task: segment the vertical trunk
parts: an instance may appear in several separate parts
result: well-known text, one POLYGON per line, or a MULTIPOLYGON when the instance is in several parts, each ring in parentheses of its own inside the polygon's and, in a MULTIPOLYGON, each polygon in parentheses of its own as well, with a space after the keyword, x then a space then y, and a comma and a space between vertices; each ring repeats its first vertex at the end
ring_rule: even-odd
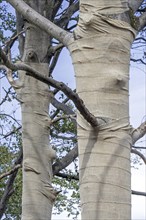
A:
POLYGON ((80 0, 80 18, 78 26, 75 32, 76 40, 69 47, 73 61, 76 75, 77 91, 87 107, 96 117, 102 121, 97 128, 92 128, 78 113, 78 135, 79 157, 80 188, 82 219, 103 220, 107 219, 116 220, 124 220, 131 219, 131 193, 130 152, 130 148, 131 142, 129 120, 129 96, 128 87, 129 73, 130 47, 133 40, 133 31, 128 23, 118 20, 114 20, 109 17, 115 14, 123 13, 127 10, 125 1, 108 1, 80 0))
MULTIPOLYGON (((31 219, 37 220, 46 219, 46 220, 51 219, 52 209, 53 203, 55 199, 55 195, 53 193, 53 189, 51 185, 52 173, 52 160, 52 152, 49 146, 49 126, 48 109, 51 95, 48 91, 48 87, 39 81, 32 78, 25 76, 25 84, 24 88, 22 92, 22 116, 23 138, 23 184, 22 207, 22 220, 31 219)), ((43 73, 48 74, 48 69, 47 65, 43 64, 30 64, 39 71, 43 73)))
MULTIPOLYGON (((22 103, 22 117, 23 139, 23 182, 22 205, 22 220, 30 220, 47 220, 51 219, 52 212, 52 208, 55 198, 55 192, 51 186, 52 172, 52 160, 54 156, 54 152, 49 145, 49 131, 50 121, 48 115, 50 100, 52 95, 49 91, 48 86, 41 82, 29 76, 25 76, 25 72, 21 71, 19 73, 19 78, 23 84, 23 86, 18 92, 18 96, 22 103)), ((23 61, 26 62, 35 69, 39 71, 43 75, 48 76, 49 69, 47 63, 43 63, 47 54, 47 51, 49 46, 50 40, 47 34, 40 29, 29 23, 25 22, 25 26, 26 30, 25 37, 25 42, 23 56, 23 61)), ((45 15, 45 9, 47 6, 47 2, 43 0, 44 1, 25 1, 28 3, 36 10, 41 14, 45 15)))

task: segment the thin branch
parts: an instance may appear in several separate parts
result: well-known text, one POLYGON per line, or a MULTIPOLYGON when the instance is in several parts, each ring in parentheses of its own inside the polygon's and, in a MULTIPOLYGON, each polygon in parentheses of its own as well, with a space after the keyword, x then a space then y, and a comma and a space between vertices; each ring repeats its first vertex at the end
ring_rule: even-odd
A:
MULTIPOLYGON (((57 110, 51 115, 51 119, 53 119, 59 112, 61 110, 66 114, 73 115, 71 114, 75 114, 75 113, 70 107, 65 104, 65 102, 66 104, 69 100, 68 96, 65 100, 62 101, 64 102, 60 102, 55 98, 53 97, 51 101, 51 103, 57 110)), ((75 90, 72 91, 75 92, 75 90)))
MULTIPOLYGON (((13 193, 14 192, 13 185, 14 182, 18 172, 18 169, 14 171, 9 177, 8 181, 7 181, 5 190, 1 198, 0 203, 0 219, 2 218, 3 214, 5 211, 6 210, 8 201, 10 197, 13 193)), ((19 156, 15 162, 15 165, 20 164, 21 164, 23 156, 22 151, 19 156)))
POLYGON ((16 128, 11 131, 3 136, 3 138, 7 138, 9 136, 13 134, 22 128, 22 126, 20 126, 16 128))
POLYGON ((135 62, 139 62, 145 65, 146 65, 146 61, 145 63, 142 59, 136 59, 130 58, 131 61, 135 62))
POLYGON ((54 119, 53 119, 51 123, 53 124, 63 119, 75 119, 76 117, 75 113, 74 115, 65 115, 58 117, 57 117, 54 119))
POLYGON ((144 12, 139 18, 139 20, 138 31, 142 30, 146 25, 146 12, 144 12))
POLYGON ((22 35, 26 30, 23 30, 17 34, 17 32, 14 33, 8 41, 7 40, 4 46, 6 47, 4 49, 5 53, 8 53, 8 50, 12 47, 16 40, 17 40, 18 36, 22 35))
POLYGON ((132 190, 132 194, 135 195, 146 196, 146 192, 141 192, 132 190))
POLYGON ((72 3, 67 9, 65 13, 63 13, 63 15, 59 19, 55 21, 55 24, 60 25, 58 26, 63 27, 67 25, 70 19, 73 15, 73 14, 79 10, 79 2, 75 2, 77 3, 72 3))
POLYGON ((58 60, 63 47, 61 48, 55 52, 54 57, 52 59, 51 66, 50 64, 49 71, 49 76, 52 76, 52 72, 53 72, 58 60))
POLYGON ((12 169, 0 175, 0 180, 7 176, 11 175, 13 173, 17 170, 23 166, 20 164, 18 164, 12 168, 10 168, 12 169))
POLYGON ((8 98, 12 88, 11 86, 8 90, 7 92, 4 88, 3 88, 6 93, 5 97, 4 97, 0 103, 0 107, 6 100, 7 102, 7 98, 8 98))
POLYGON ((30 22, 43 30, 50 35, 58 40, 66 46, 67 46, 70 41, 73 40, 73 35, 70 33, 64 30, 53 23, 44 17, 34 10, 23 1, 21 0, 7 0, 14 8, 30 22))
POLYGON ((139 149, 146 149, 146 147, 138 146, 132 146, 132 148, 139 149))
POLYGON ((61 135, 58 135, 53 133, 53 130, 51 133, 51 137, 64 140, 72 141, 76 141, 77 139, 76 135, 72 136, 68 136, 64 135, 65 136, 61 135))
POLYGON ((128 0, 129 7, 132 9, 134 13, 137 11, 142 4, 144 0, 128 0))
POLYGON ((73 163, 74 158, 75 160, 78 155, 78 146, 75 146, 67 155, 60 160, 54 163, 52 167, 53 171, 53 175, 54 175, 58 174, 61 170, 66 168, 72 161, 73 163))
POLYGON ((138 155, 143 161, 146 165, 146 158, 142 153, 135 149, 131 149, 131 153, 138 155))
POLYGON ((131 135, 132 137, 132 144, 133 144, 141 138, 146 134, 146 120, 145 122, 141 124, 138 128, 134 129, 133 130, 131 135))
POLYGON ((14 121, 19 125, 21 124, 16 120, 18 119, 16 119, 12 116, 8 114, 2 113, 0 113, 0 116, 3 116, 8 117, 12 119, 14 121))
POLYGON ((77 180, 78 181, 79 180, 79 176, 77 175, 71 175, 63 173, 60 173, 60 172, 56 174, 56 176, 64 178, 69 181, 72 180, 77 180))
MULTIPOLYGON (((135 44, 135 41, 145 41, 142 43, 145 43, 146 41, 146 39, 144 37, 137 37, 134 41, 135 44)), ((140 42, 136 42, 138 43, 140 42)))

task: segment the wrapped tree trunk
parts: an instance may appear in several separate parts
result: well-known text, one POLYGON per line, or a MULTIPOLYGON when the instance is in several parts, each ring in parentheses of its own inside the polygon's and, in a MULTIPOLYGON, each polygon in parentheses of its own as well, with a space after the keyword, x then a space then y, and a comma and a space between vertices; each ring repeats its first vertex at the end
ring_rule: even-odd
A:
POLYGON ((131 128, 129 124, 129 90, 128 86, 129 76, 130 48, 134 38, 134 31, 127 22, 115 19, 113 17, 126 12, 128 9, 124 1, 102 1, 80 0, 80 15, 79 22, 74 34, 76 40, 72 43, 69 46, 75 70, 77 86, 77 92, 82 99, 89 110, 100 122, 98 127, 91 127, 83 118, 79 113, 78 116, 78 135, 79 157, 80 189, 82 219, 103 220, 107 219, 118 220, 131 219, 131 189, 130 154, 131 138, 130 134, 131 128))
MULTIPOLYGON (((17 91, 18 97, 21 101, 22 117, 23 160, 23 182, 22 205, 22 220, 27 220, 31 219, 38 220, 45 220, 51 219, 53 203, 54 203, 56 195, 51 185, 52 175, 52 160, 55 155, 53 151, 49 145, 49 140, 50 120, 48 116, 49 105, 51 100, 52 95, 49 91, 49 86, 27 75, 27 73, 23 71, 19 71, 19 79, 21 83, 22 87, 17 91)), ((21 52, 23 55, 22 60, 30 66, 41 73, 42 75, 47 77, 49 71, 48 64, 44 63, 50 41, 48 35, 43 31, 25 20, 24 26, 25 24, 26 31, 24 49, 22 50, 23 46, 20 40, 21 52)), ((38 1, 38 5, 34 1, 30 1, 29 5, 41 14, 43 14, 48 5, 47 5, 46 1, 38 1)), ((17 27, 19 27, 19 23, 20 19, 18 12, 17 14, 17 27)))

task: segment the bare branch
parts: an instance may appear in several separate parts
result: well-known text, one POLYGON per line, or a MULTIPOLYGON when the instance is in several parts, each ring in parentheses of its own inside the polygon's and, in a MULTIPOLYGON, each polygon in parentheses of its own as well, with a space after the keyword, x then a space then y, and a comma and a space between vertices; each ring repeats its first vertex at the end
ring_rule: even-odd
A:
POLYGON ((134 62, 139 62, 145 65, 146 65, 146 61, 145 63, 142 59, 135 59, 131 58, 130 60, 134 62))
MULTIPOLYGON (((137 37, 134 41, 135 44, 135 41, 145 41, 142 43, 145 43, 146 41, 146 39, 144 37, 137 37)), ((139 43, 140 42, 138 42, 138 43, 139 43)))
POLYGON ((75 105, 81 114, 91 125, 91 126, 95 128, 95 127, 98 128, 98 122, 95 116, 91 114, 87 108, 86 108, 82 99, 81 100, 77 93, 73 92, 69 87, 62 82, 59 82, 49 77, 46 77, 44 76, 36 70, 26 64, 21 62, 21 63, 14 64, 8 60, 7 56, 5 54, 1 48, 0 46, 0 52, 5 65, 9 68, 16 71, 17 70, 23 70, 28 72, 26 74, 31 76, 51 86, 60 90, 73 101, 75 105))
POLYGON ((72 180, 77 180, 78 181, 79 180, 79 176, 77 175, 71 175, 63 173, 60 173, 60 172, 56 174, 56 176, 64 178, 69 181, 72 180))
POLYGON ((139 18, 139 20, 138 31, 142 30, 146 25, 146 12, 144 12, 139 18))
POLYGON ((133 144, 141 138, 146 134, 146 121, 143 123, 137 128, 133 130, 131 135, 132 137, 132 144, 133 144))
POLYGON ((10 168, 12 169, 0 175, 0 180, 7 176, 11 175, 13 173, 17 170, 22 167, 21 164, 18 164, 12 168, 10 168))
POLYGON ((3 88, 6 93, 5 97, 4 97, 0 103, 0 106, 6 101, 9 96, 9 94, 11 91, 12 87, 10 87, 7 92, 4 88, 3 88))
POLYGON ((139 149, 146 149, 146 147, 138 146, 132 146, 132 148, 139 149))
POLYGON ((56 117, 53 121, 52 119, 52 124, 57 122, 63 119, 75 119, 76 117, 75 113, 74 115, 65 115, 58 117, 56 117))
POLYGON ((44 30, 44 31, 58 40, 66 46, 67 46, 69 42, 73 39, 73 35, 70 33, 64 30, 53 23, 44 17, 34 10, 29 6, 22 0, 7 0, 14 8, 30 22, 40 28, 44 30))
POLYGON ((52 76, 52 72, 53 72, 59 58, 60 54, 62 50, 62 48, 58 50, 55 52, 53 59, 52 57, 52 59, 51 66, 50 64, 49 71, 49 76, 52 76))
POLYGON ((142 153, 137 150, 132 148, 131 151, 131 153, 138 155, 143 161, 146 165, 146 158, 142 153))
POLYGON ((55 24, 60 25, 58 26, 63 27, 67 25, 70 20, 70 19, 74 13, 78 11, 79 9, 79 2, 78 2, 71 4, 67 9, 65 13, 63 13, 62 17, 55 21, 55 24))
MULTIPOLYGON (((65 100, 64 99, 62 103, 57 100, 57 99, 53 97, 51 101, 51 103, 57 110, 51 115, 51 119, 53 119, 59 112, 61 110, 66 114, 73 115, 71 114, 75 114, 75 113, 70 107, 65 104, 65 102, 66 104, 69 100, 68 96, 65 100)), ((76 125, 76 121, 74 120, 72 120, 75 125, 76 125)), ((72 91, 75 92, 75 90, 72 91)))
POLYGON ((19 36, 23 34, 25 31, 26 30, 23 30, 17 34, 17 32, 14 33, 8 41, 6 41, 5 45, 3 46, 5 46, 4 50, 7 54, 8 52, 8 51, 13 45, 19 36))
POLYGON ((141 192, 132 190, 132 194, 135 195, 146 196, 146 192, 141 192))
POLYGON ((7 138, 9 136, 13 134, 22 128, 22 126, 20 126, 16 128, 11 131, 3 136, 3 138, 7 138))
POLYGON ((78 155, 78 146, 77 146, 75 147, 64 157, 60 160, 54 163, 52 167, 53 169, 53 175, 55 175, 59 173, 60 170, 61 172, 61 170, 66 168, 72 161, 73 163, 74 158, 75 160, 78 155))
MULTIPOLYGON (((10 197, 13 193, 14 192, 13 185, 14 182, 18 172, 18 169, 16 170, 10 175, 8 180, 6 184, 6 187, 4 193, 1 198, 0 203, 0 219, 2 218, 3 214, 5 211, 6 210, 8 201, 10 197)), ((15 162, 15 165, 20 164, 21 164, 23 156, 22 151, 19 156, 15 162)))
POLYGON ((139 8, 142 4, 144 0, 129 0, 128 2, 129 6, 133 11, 135 13, 139 8))

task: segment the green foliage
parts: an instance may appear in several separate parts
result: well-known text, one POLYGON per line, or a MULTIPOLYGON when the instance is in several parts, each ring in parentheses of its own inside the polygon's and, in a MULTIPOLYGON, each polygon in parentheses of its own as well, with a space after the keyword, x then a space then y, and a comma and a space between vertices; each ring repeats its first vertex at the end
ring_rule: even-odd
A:
POLYGON ((16 220, 20 220, 21 212, 21 206, 22 200, 21 202, 22 188, 22 172, 20 169, 15 180, 14 187, 13 185, 14 191, 14 192, 10 198, 6 211, 7 216, 9 212, 10 219, 16 220))
POLYGON ((0 3, 1 3, 0 8, 0 42, 2 42, 4 44, 11 34, 15 32, 13 31, 16 31, 16 19, 14 13, 14 12, 10 6, 11 5, 5 4, 7 3, 2 3, 2 0, 0 3))
MULTIPOLYGON (((1 124, 1 132, 2 130, 1 136, 0 157, 0 175, 6 173, 12 169, 15 165, 15 161, 18 156, 20 150, 22 146, 21 135, 21 131, 17 130, 18 131, 15 131, 17 127, 14 118, 9 115, 4 114, 0 114, 1 124)), ((14 191, 10 199, 4 214, 3 219, 20 219, 21 209, 21 201, 22 179, 22 175, 21 170, 20 170, 17 175, 14 183, 12 188, 14 191)), ((7 176, 2 179, 0 179, 0 199, 3 196, 7 186, 10 176, 7 176)), ((5 100, 8 101, 9 103, 9 100, 5 100)))
MULTIPOLYGON (((71 215, 73 218, 74 219, 78 216, 79 212, 79 182, 76 180, 72 180, 68 178, 69 179, 63 179, 59 177, 55 177, 53 181, 55 187, 59 186, 58 187, 58 190, 62 192, 57 196, 57 199, 55 203, 54 210, 54 214, 59 214, 64 211, 65 211, 68 213, 68 217, 71 215)), ((71 173, 70 176, 72 173, 71 171, 71 173)))

